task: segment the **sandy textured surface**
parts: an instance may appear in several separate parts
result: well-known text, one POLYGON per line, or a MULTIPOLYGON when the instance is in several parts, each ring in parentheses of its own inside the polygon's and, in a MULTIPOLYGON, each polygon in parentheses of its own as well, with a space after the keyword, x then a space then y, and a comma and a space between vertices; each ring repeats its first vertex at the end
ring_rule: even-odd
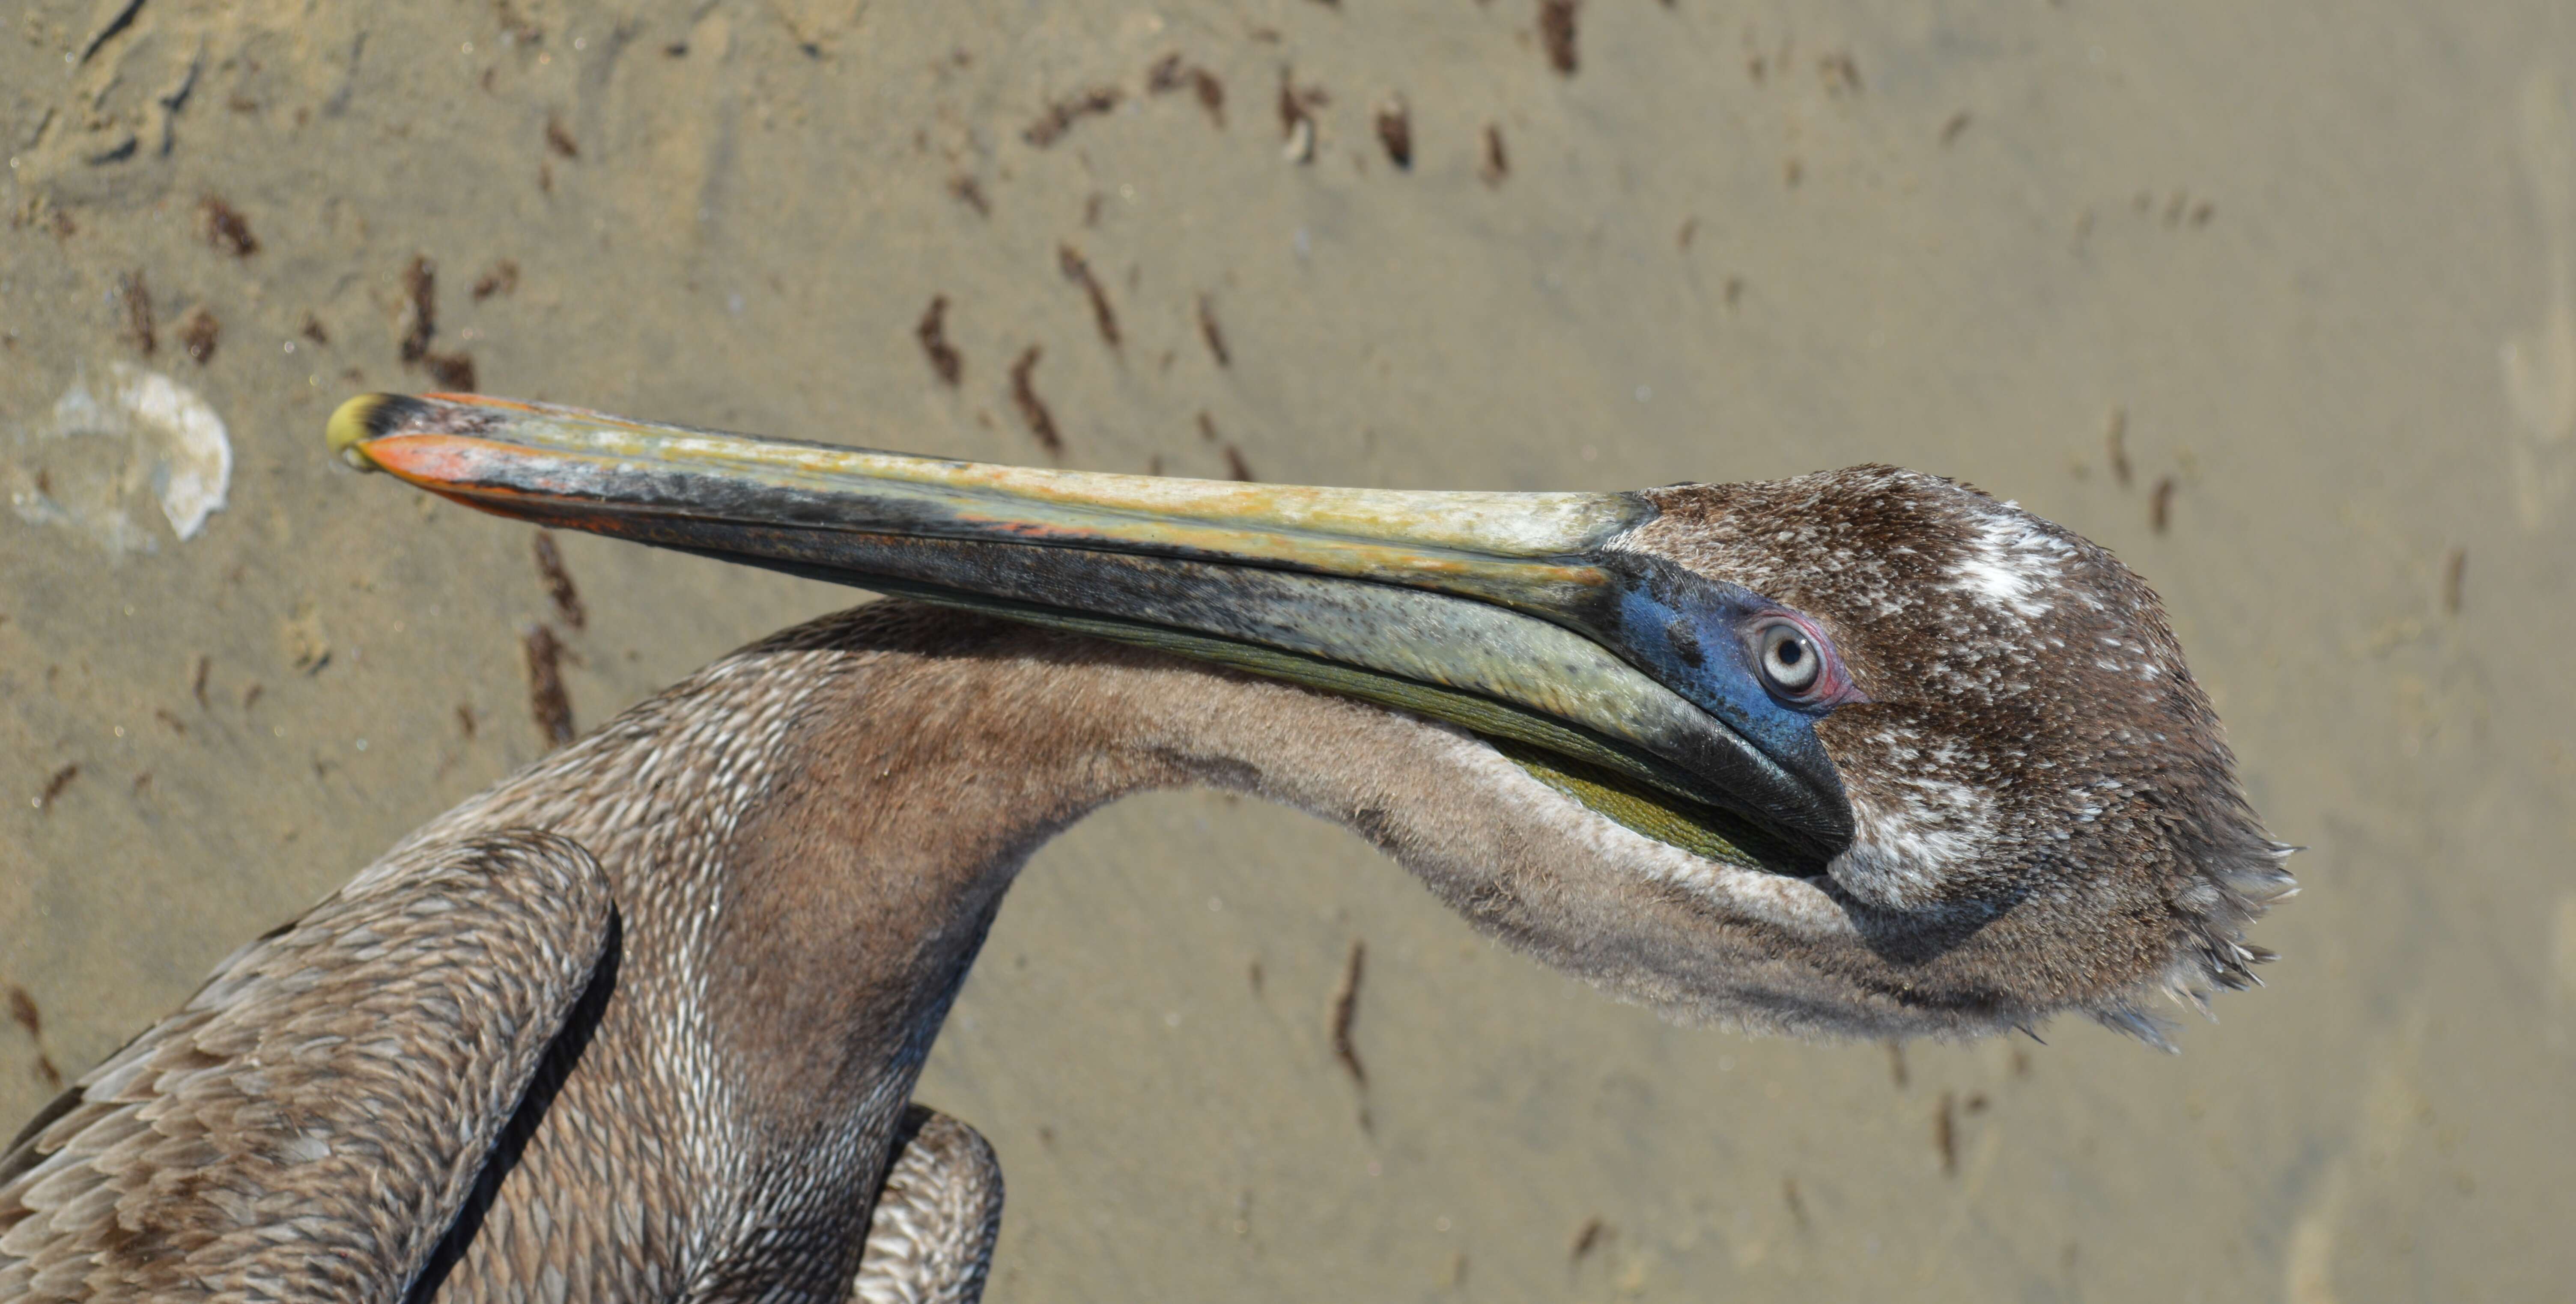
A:
POLYGON ((540 622, 562 639, 570 705, 585 726, 737 643, 849 600, 847 593, 576 537, 561 546, 588 620, 573 629, 531 561, 532 533, 343 472, 323 455, 322 418, 349 392, 453 383, 701 424, 1009 461, 1046 460, 1012 384, 1019 359, 1073 466, 1404 487, 1611 488, 1888 460, 1964 477, 2105 542, 2157 584, 2307 890, 2257 931, 2286 957, 2170 1058, 2085 1025, 1970 1047, 1809 1046, 1674 1029, 1487 946, 1349 835, 1288 813, 1196 794, 1132 801, 1082 826, 1031 865, 934 1056, 922 1093, 994 1139, 1012 1185, 993 1298, 2456 1300, 2547 1298, 2575 1276, 2576 922, 2567 647, 2576 630, 2576 13, 2563 5, 1586 2, 1560 74, 1532 3, 958 4, 28 0, 0 31, 0 489, 0 981, 27 995, 0 1029, 0 1114, 15 1119, 177 1000, 235 944, 303 907, 424 818, 541 753, 520 646, 540 622), (220 417, 232 455, 221 508, 178 537, 210 462, 161 426, 80 414, 120 386, 120 364, 166 375, 220 417), (1325 1015, 1349 949, 1365 941, 1356 1087, 1330 1050, 1325 1015), (943 385, 914 332, 939 296, 960 383, 943 385), (1311 125, 1311 161, 1283 160, 1283 84, 1311 125), (1374 119, 1401 96, 1413 166, 1395 168, 1374 119), (435 331, 419 333, 406 268, 433 271, 435 331), (1113 342, 1068 264, 1079 258, 1115 317, 1113 342))

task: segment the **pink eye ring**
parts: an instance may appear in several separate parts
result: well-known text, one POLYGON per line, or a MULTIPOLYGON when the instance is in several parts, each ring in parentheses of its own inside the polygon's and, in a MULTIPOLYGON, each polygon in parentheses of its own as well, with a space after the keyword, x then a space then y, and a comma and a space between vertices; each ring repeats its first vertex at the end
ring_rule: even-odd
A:
POLYGON ((1801 706, 1831 706, 1857 698, 1828 640, 1809 621, 1792 613, 1775 611, 1755 618, 1746 625, 1747 651, 1766 689, 1789 704, 1801 706))

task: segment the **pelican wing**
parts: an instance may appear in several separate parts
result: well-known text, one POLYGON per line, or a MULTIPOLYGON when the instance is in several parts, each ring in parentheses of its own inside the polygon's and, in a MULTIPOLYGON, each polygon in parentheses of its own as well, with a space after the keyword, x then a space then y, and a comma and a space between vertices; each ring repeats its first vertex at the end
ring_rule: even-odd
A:
POLYGON ((407 848, 294 921, 234 953, 188 1003, 82 1078, 0 1155, 0 1301, 185 1299, 398 1300, 448 1227, 558 1032, 587 988, 615 927, 609 889, 599 865, 575 842, 523 830, 407 848))

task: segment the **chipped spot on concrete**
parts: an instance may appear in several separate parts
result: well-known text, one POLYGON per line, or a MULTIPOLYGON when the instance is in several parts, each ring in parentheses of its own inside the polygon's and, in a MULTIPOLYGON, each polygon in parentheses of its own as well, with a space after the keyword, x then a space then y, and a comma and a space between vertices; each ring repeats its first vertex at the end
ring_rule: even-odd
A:
POLYGON ((84 375, 74 380, 43 421, 16 431, 4 475, 12 511, 23 521, 74 529, 116 554, 157 552, 159 534, 144 521, 156 506, 172 535, 182 542, 201 534, 208 517, 225 506, 233 458, 225 424, 201 396, 161 373, 121 361, 109 363, 103 382, 84 375))

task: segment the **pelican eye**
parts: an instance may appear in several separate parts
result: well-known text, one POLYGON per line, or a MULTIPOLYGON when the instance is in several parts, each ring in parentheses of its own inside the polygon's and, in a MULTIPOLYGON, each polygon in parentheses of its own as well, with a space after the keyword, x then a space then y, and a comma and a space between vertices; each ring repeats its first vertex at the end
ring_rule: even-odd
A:
POLYGON ((1767 689, 1788 704, 1800 706, 1831 706, 1843 696, 1840 670, 1828 643, 1818 631, 1797 616, 1776 612, 1755 619, 1747 628, 1748 648, 1767 689))

